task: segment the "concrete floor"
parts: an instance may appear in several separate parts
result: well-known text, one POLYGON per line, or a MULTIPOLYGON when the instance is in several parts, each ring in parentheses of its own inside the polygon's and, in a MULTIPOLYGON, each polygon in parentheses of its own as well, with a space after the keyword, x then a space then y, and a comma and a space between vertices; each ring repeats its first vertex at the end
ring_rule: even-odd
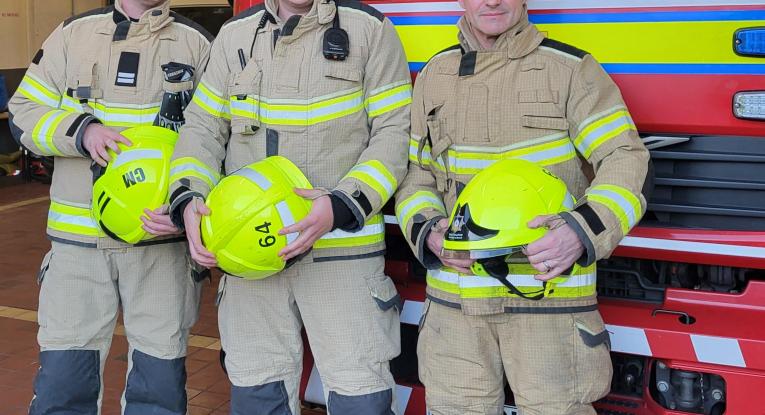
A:
MULTIPOLYGON (((48 186, 37 183, 23 183, 20 179, 3 177, 0 183, 0 268, 3 272, 0 278, 0 415, 25 415, 32 396, 32 382, 38 366, 38 346, 36 341, 38 294, 36 278, 40 262, 49 248, 49 242, 44 235, 48 204, 48 186)), ((218 362, 220 346, 214 303, 217 275, 211 283, 205 283, 200 317, 192 332, 186 365, 188 373, 187 385, 190 415, 227 414, 229 410, 229 383, 218 362)), ((120 414, 119 402, 125 380, 127 343, 120 325, 115 334, 104 377, 103 415, 120 414)), ((304 411, 303 414, 320 414, 320 411, 304 411)))

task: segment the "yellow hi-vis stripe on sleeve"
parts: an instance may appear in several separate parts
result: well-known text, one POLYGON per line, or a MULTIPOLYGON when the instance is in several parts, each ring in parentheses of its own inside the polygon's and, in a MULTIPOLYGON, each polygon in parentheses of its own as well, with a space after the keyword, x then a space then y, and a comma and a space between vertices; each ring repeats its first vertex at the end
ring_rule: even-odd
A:
POLYGON ((374 216, 367 221, 362 229, 357 232, 348 232, 338 229, 328 233, 314 243, 314 248, 329 248, 360 247, 372 245, 385 241, 383 215, 379 214, 374 216))
POLYGON ((584 157, 589 159, 590 155, 600 146, 604 143, 625 131, 632 130, 637 130, 626 108, 619 106, 595 115, 585 120, 580 126, 579 133, 574 142, 577 149, 584 157))
POLYGON ((220 180, 220 174, 216 172, 200 161, 191 157, 182 157, 174 160, 170 163, 170 183, 175 182, 185 177, 193 177, 203 181, 212 189, 220 180))
POLYGON ((59 110, 54 110, 48 112, 42 116, 32 131, 32 140, 36 147, 41 151, 37 154, 48 156, 61 156, 64 154, 54 145, 54 136, 57 129, 61 123, 70 113, 59 110))
POLYGON ((49 229, 72 234, 94 237, 99 235, 99 229, 95 221, 92 219, 90 209, 67 205, 52 201, 49 209, 47 225, 49 229))
POLYGON ((388 170, 383 163, 377 160, 371 160, 355 165, 345 177, 354 178, 370 186, 374 191, 378 193, 383 201, 388 200, 394 193, 398 185, 397 181, 393 175, 388 170))
POLYGON ((640 199, 627 189, 616 185, 595 185, 586 192, 586 197, 589 202, 594 202, 602 204, 612 211, 619 220, 623 234, 626 235, 642 216, 642 211, 640 199))
MULTIPOLYGON (((500 281, 492 277, 459 274, 447 268, 443 268, 439 270, 429 270, 426 278, 428 286, 465 298, 515 297, 500 281)), ((593 295, 595 291, 597 274, 595 264, 584 268, 580 268, 572 275, 558 277, 550 281, 554 285, 550 297, 565 298, 573 298, 593 295)), ((536 271, 531 266, 511 267, 511 273, 506 279, 523 293, 537 293, 543 286, 543 282, 534 278, 536 271)))
POLYGON ((18 88, 18 89, 23 95, 36 103, 54 108, 58 108, 61 96, 57 91, 32 74, 27 72, 18 88))
POLYGON ((369 118, 373 118, 411 103, 411 84, 407 81, 400 81, 371 91, 369 98, 366 99, 365 104, 369 118))
POLYGON ((405 230, 410 220, 419 212, 425 209, 434 209, 444 215, 446 215, 446 209, 443 202, 438 196, 431 192, 427 191, 418 191, 404 200, 396 206, 396 216, 402 229, 405 230))
POLYGON ((320 97, 305 100, 293 99, 271 99, 255 95, 241 99, 236 96, 231 96, 229 101, 232 116, 238 116, 258 120, 264 123, 274 125, 284 125, 305 126, 312 125, 340 118, 359 112, 364 108, 362 88, 351 89, 320 97))
POLYGON ((194 94, 192 101, 205 111, 217 118, 231 119, 231 115, 228 101, 224 99, 222 95, 218 93, 212 88, 208 87, 203 80, 199 84, 194 94))

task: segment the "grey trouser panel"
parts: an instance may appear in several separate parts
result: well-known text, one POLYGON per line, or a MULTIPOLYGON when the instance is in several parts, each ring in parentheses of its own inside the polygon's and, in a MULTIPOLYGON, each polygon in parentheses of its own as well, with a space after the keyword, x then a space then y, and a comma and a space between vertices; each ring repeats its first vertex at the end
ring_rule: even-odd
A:
POLYGON ((591 403, 609 393, 612 372, 607 333, 598 311, 569 314, 501 314, 476 316, 466 315, 460 310, 427 300, 425 305, 418 345, 419 375, 426 388, 426 400, 428 408, 433 415, 502 415, 505 397, 503 374, 506 375, 521 415, 595 415, 591 403))
MULTIPOLYGON (((154 405, 158 408, 171 407, 175 404, 164 405, 163 398, 176 402, 181 398, 185 407, 185 379, 183 364, 190 329, 197 320, 201 286, 193 281, 184 243, 170 243, 146 246, 114 249, 98 249, 53 242, 52 247, 43 264, 40 276, 41 283, 38 316, 39 327, 38 338, 42 355, 49 351, 56 351, 57 361, 55 365, 40 370, 36 384, 36 400, 55 396, 51 391, 61 387, 60 383, 69 379, 76 373, 96 377, 100 389, 93 403, 100 406, 101 380, 119 310, 122 309, 126 335, 130 346, 127 389, 147 405, 154 405), (86 370, 77 354, 67 351, 94 351, 100 360, 97 371, 86 370), (161 397, 151 391, 176 394, 183 393, 182 397, 161 397), (158 385, 171 379, 176 385, 158 385), (140 385, 143 381, 151 383, 147 388, 140 385)), ((123 406, 129 407, 131 396, 130 392, 123 399, 123 406)))
POLYGON ((303 349, 300 330, 305 325, 312 352, 322 380, 331 415, 357 414, 361 412, 348 412, 343 408, 357 408, 352 401, 357 397, 371 395, 365 404, 385 405, 383 409, 374 413, 387 414, 396 410, 394 394, 377 394, 383 391, 393 390, 395 384, 389 369, 389 361, 400 353, 400 331, 397 305, 400 301, 392 281, 383 273, 384 258, 379 256, 362 259, 312 263, 309 257, 273 277, 254 281, 225 275, 220 284, 219 324, 223 348, 226 352, 225 365, 233 385, 232 408, 247 406, 239 399, 247 399, 251 406, 282 399, 290 414, 299 414, 299 381, 301 376, 303 349), (283 386, 267 388, 277 395, 283 390, 287 393, 288 403, 278 396, 261 397, 265 386, 283 381, 283 386), (259 387, 246 392, 237 388, 259 387), (333 401, 338 409, 333 411, 333 401))

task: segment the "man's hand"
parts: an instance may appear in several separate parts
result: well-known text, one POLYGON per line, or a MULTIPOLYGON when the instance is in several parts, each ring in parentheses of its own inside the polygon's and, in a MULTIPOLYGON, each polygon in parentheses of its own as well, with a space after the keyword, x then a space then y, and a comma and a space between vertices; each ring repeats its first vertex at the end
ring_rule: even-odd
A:
POLYGON ((542 273, 534 277, 538 280, 546 281, 558 276, 572 266, 576 260, 580 258, 584 251, 583 244, 572 228, 559 215, 545 215, 538 216, 528 223, 528 228, 546 227, 550 229, 545 236, 527 246, 524 251, 533 267, 542 273))
POLYGON ((470 267, 476 261, 472 259, 451 259, 443 257, 442 254, 443 242, 445 238, 445 233, 448 228, 448 220, 445 217, 437 222, 436 226, 432 229, 427 237, 427 246, 439 259, 444 265, 464 274, 472 274, 470 267))
POLYGON ((183 213, 185 227, 187 238, 189 245, 189 250, 193 260, 203 267, 210 268, 217 266, 217 261, 214 255, 205 248, 201 240, 200 231, 201 216, 211 214, 210 210, 200 198, 194 197, 186 206, 183 213))
POLYGON ((90 123, 86 128, 83 136, 82 145, 90 154, 92 159, 98 164, 105 167, 111 158, 107 151, 107 147, 118 154, 121 152, 117 144, 119 142, 131 147, 132 142, 127 138, 109 128, 97 123, 90 123))
POLYGON ((142 228, 149 233, 158 236, 175 235, 183 232, 172 223, 169 213, 169 205, 165 204, 153 211, 147 208, 143 209, 146 216, 140 216, 143 223, 142 228))
POLYGON ((280 236, 292 233, 299 232, 299 237, 281 250, 278 254, 284 261, 286 261, 303 253, 310 249, 316 241, 332 229, 334 217, 330 198, 325 191, 317 189, 302 189, 296 188, 294 190, 296 194, 306 199, 313 200, 313 204, 309 213, 304 219, 290 226, 283 228, 279 231, 280 236))

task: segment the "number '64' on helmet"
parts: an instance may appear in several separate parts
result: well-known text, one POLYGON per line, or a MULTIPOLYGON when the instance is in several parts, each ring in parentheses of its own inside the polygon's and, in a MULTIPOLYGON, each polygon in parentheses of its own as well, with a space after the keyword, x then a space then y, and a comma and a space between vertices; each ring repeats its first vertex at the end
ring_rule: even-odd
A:
POLYGON ((526 245, 542 237, 547 231, 545 227, 532 229, 526 224, 539 215, 557 214, 573 208, 574 200, 563 181, 545 169, 531 162, 519 159, 506 159, 498 162, 476 174, 464 188, 457 198, 443 245, 446 256, 480 259, 513 254, 526 245))
POLYGON ((262 279, 282 271, 287 264, 278 256, 278 252, 297 237, 297 233, 279 236, 278 231, 303 219, 310 212, 311 202, 294 193, 294 188, 311 188, 311 184, 297 166, 284 157, 273 156, 251 164, 222 179, 207 197, 206 203, 212 214, 202 217, 201 230, 203 242, 206 248, 215 255, 220 268, 229 274, 248 279, 262 279))
POLYGON ((143 126, 124 130, 120 133, 133 143, 130 147, 118 142, 121 153, 116 155, 110 148, 108 152, 111 159, 94 183, 92 196, 91 213, 103 232, 113 238, 131 244, 154 237, 143 230, 141 218, 144 208, 154 210, 167 202, 169 181, 169 165, 178 134, 165 128, 152 126, 143 126))

